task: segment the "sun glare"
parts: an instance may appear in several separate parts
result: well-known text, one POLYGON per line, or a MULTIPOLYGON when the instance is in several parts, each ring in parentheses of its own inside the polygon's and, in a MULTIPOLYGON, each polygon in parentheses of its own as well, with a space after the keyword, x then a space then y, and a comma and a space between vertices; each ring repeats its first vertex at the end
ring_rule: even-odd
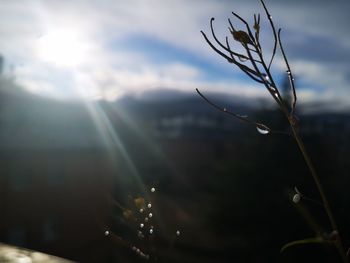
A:
POLYGON ((86 58, 86 43, 80 39, 77 33, 71 30, 63 29, 58 30, 53 30, 42 36, 38 41, 37 52, 39 57, 44 61, 58 66, 67 67, 72 67, 77 66, 83 62, 84 58, 86 58))

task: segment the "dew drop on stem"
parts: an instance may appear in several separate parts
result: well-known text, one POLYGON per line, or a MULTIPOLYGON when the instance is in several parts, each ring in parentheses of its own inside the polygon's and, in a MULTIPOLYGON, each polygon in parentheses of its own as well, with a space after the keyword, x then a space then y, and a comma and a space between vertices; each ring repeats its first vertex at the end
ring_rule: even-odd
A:
POLYGON ((266 126, 262 124, 257 124, 256 127, 257 130, 260 134, 265 135, 269 134, 271 132, 269 128, 266 126))
POLYGON ((295 203, 299 203, 301 199, 301 198, 300 194, 295 194, 293 197, 292 201, 295 203))
POLYGON ((269 90, 271 90, 272 92, 276 92, 276 88, 274 86, 270 85, 268 86, 269 90))
POLYGON ((263 73, 264 74, 261 74, 263 78, 265 81, 269 81, 269 76, 268 75, 263 73))

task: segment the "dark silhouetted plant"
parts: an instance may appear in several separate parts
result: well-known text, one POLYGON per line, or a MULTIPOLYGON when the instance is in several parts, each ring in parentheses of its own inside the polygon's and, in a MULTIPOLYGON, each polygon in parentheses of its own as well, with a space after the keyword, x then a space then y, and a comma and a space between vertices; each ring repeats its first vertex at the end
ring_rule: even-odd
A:
MULTIPOLYGON (((224 41, 220 41, 216 35, 213 25, 214 18, 211 18, 210 23, 212 41, 202 30, 201 32, 205 40, 214 51, 230 63, 236 66, 254 81, 264 86, 278 105, 280 109, 287 119, 290 127, 290 134, 295 140, 301 152, 310 172, 321 198, 321 204, 324 208, 330 223, 331 230, 327 236, 323 235, 296 241, 287 244, 280 250, 283 251, 290 246, 312 243, 327 243, 335 245, 343 262, 348 262, 347 256, 329 203, 315 168, 307 152, 299 133, 299 123, 295 113, 297 98, 293 74, 282 44, 281 37, 281 29, 276 30, 273 20, 263 0, 260 0, 272 30, 273 38, 273 47, 271 56, 267 61, 260 40, 260 14, 254 16, 254 23, 251 27, 247 21, 237 14, 232 12, 233 16, 239 20, 244 26, 246 30, 237 30, 233 25, 230 19, 228 19, 230 37, 226 37, 224 41), (276 53, 278 47, 280 51, 285 64, 292 96, 291 102, 288 103, 281 95, 280 89, 277 85, 271 72, 271 69, 276 53), (235 51, 231 48, 233 42, 239 43, 243 48, 243 52, 235 51)), ((230 111, 214 103, 210 100, 197 89, 196 90, 205 101, 218 110, 248 124, 255 126, 259 133, 266 135, 278 132, 276 132, 266 125, 258 121, 250 120, 247 116, 243 116, 230 111)), ((304 196, 296 189, 296 192, 292 200, 296 203, 304 196)))

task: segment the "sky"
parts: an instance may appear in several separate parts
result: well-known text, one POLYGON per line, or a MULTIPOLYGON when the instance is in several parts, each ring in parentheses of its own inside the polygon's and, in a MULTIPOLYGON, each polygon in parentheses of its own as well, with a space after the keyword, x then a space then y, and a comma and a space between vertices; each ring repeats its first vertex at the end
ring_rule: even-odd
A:
MULTIPOLYGON (((261 13, 263 18, 261 39, 267 57, 272 51, 272 34, 264 16, 262 7, 258 0, 111 0, 78 0, 72 1, 50 0, 20 0, 10 1, 0 0, 0 52, 6 60, 6 72, 15 76, 16 80, 25 90, 43 96, 65 100, 82 98, 90 100, 103 99, 112 101, 128 94, 142 95, 144 92, 161 88, 191 92, 198 88, 204 92, 224 92, 239 96, 262 98, 268 98, 268 94, 264 88, 247 77, 212 51, 200 34, 201 29, 209 35, 210 31, 209 21, 212 16, 216 18, 214 26, 219 37, 223 39, 228 33, 227 18, 231 18, 238 29, 245 29, 239 22, 233 18, 231 12, 235 11, 252 23, 254 13, 261 13)), ((296 79, 299 103, 320 103, 335 109, 350 109, 350 39, 348 26, 350 22, 350 1, 344 0, 297 0, 293 1, 277 0, 265 0, 276 27, 282 28, 282 41, 296 79)), ((273 72, 278 80, 285 75, 286 68, 279 53, 273 66, 273 72)))

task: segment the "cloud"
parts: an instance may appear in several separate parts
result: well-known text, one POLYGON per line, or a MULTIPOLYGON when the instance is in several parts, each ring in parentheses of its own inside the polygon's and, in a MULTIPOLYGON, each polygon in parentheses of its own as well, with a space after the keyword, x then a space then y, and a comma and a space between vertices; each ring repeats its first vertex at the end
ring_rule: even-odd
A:
MULTIPOLYGON (((212 16, 217 18, 214 23, 219 35, 223 38, 227 33, 227 18, 232 16, 230 11, 235 10, 250 21, 253 13, 263 11, 258 1, 220 1, 208 0, 196 1, 174 0, 163 1, 157 0, 135 0, 125 1, 117 0, 33 1, 0 1, 0 14, 3 21, 0 25, 0 37, 7 40, 0 43, 0 50, 10 62, 15 64, 18 81, 33 92, 65 98, 80 94, 94 99, 99 98, 114 99, 124 94, 162 87, 167 88, 174 88, 191 91, 198 87, 210 90, 230 91, 232 93, 244 91, 247 96, 261 96, 262 87, 253 88, 256 83, 247 82, 238 71, 232 71, 232 67, 211 51, 200 35, 200 29, 209 32, 209 21, 212 16), (57 28, 68 28, 79 33, 81 42, 88 45, 88 51, 83 64, 69 68, 63 68, 41 60, 35 45, 40 37, 57 28), (145 46, 132 43, 144 39, 145 46), (150 45, 160 44, 150 52, 150 45)), ((333 99, 348 93, 346 76, 350 74, 349 69, 350 39, 347 26, 350 22, 346 9, 350 4, 344 0, 328 1, 294 1, 284 2, 271 0, 267 3, 277 25, 283 27, 283 39, 288 56, 303 88, 301 92, 307 95, 309 101, 318 97, 328 97, 333 99), (317 92, 312 91, 318 86, 317 92)), ((271 33, 265 30, 262 39, 270 49, 272 42, 271 33)), ((277 72, 282 72, 282 64, 278 58, 276 64, 277 72)))

